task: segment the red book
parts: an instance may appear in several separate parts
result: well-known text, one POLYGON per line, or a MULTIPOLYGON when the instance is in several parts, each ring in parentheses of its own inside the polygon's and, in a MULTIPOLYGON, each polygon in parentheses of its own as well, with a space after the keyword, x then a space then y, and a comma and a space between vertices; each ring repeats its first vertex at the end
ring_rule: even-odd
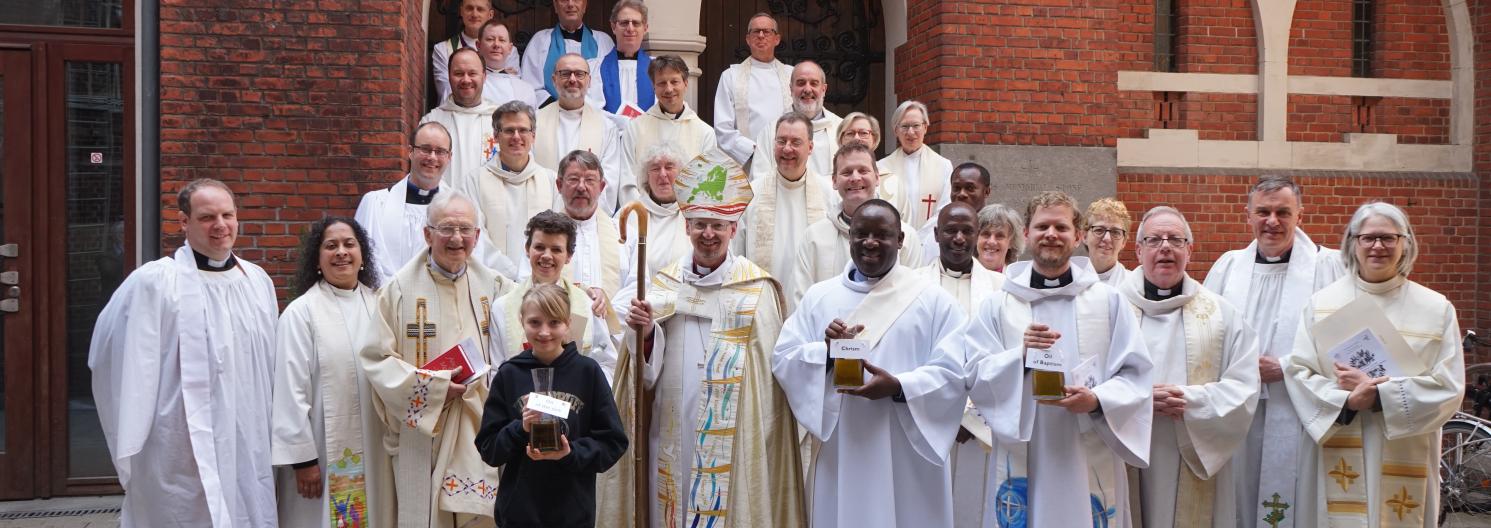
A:
POLYGON ((469 338, 464 340, 425 364, 421 369, 426 370, 453 370, 459 366, 462 370, 458 377, 452 380, 458 383, 465 384, 479 376, 485 374, 488 367, 481 350, 474 341, 469 338))

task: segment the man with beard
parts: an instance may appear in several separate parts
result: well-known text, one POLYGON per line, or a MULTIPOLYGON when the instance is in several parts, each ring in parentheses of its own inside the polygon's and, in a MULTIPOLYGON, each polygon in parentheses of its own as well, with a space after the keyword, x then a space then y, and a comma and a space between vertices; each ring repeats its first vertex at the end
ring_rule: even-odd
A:
POLYGON ((1071 257, 1077 246, 1080 213, 1071 197, 1059 191, 1046 191, 1033 198, 1027 206, 1025 234, 1035 258, 1006 266, 1004 288, 982 304, 968 328, 965 344, 973 358, 967 363, 973 382, 970 397, 991 426, 995 444, 989 476, 993 504, 1014 507, 986 508, 984 527, 1001 526, 1020 518, 1034 528, 1062 528, 1126 522, 1132 515, 1125 465, 1147 467, 1152 415, 1151 362, 1131 308, 1117 291, 1099 282, 1085 259, 1071 257), (1065 373, 1053 396, 1035 397, 1037 379, 1046 384, 1052 371, 1065 373))
POLYGON ((429 207, 424 237, 429 249, 409 261, 379 293, 378 317, 360 353, 360 363, 376 395, 373 408, 388 428, 384 443, 394 455, 395 486, 399 504, 399 526, 427 526, 445 528, 494 525, 492 505, 499 473, 482 461, 474 443, 488 389, 485 375, 467 379, 476 372, 426 369, 427 363, 466 340, 472 341, 490 366, 498 358, 489 347, 491 303, 513 287, 511 282, 479 263, 472 255, 480 235, 476 205, 458 191, 442 192, 429 207))
MULTIPOLYGON (((842 146, 834 156, 833 186, 839 197, 839 208, 830 216, 813 222, 803 235, 796 254, 791 276, 782 280, 789 307, 793 309, 809 287, 819 282, 831 279, 838 275, 850 261, 849 219, 858 207, 875 196, 879 176, 871 148, 861 142, 851 142, 842 146)), ((920 262, 920 243, 915 232, 903 222, 902 229, 907 238, 898 256, 903 265, 914 266, 920 262)))
POLYGON ((416 126, 409 147, 410 170, 403 179, 386 189, 377 189, 364 195, 356 211, 355 219, 366 231, 369 239, 377 250, 376 271, 380 284, 384 284, 415 255, 425 249, 422 233, 427 221, 426 209, 441 190, 442 176, 451 157, 450 136, 443 126, 433 121, 416 126))
POLYGON ((558 101, 539 110, 537 114, 536 135, 533 151, 534 159, 543 167, 557 167, 560 159, 571 151, 580 150, 592 152, 600 159, 607 184, 604 195, 600 197, 601 210, 613 214, 617 207, 618 178, 623 174, 619 130, 605 112, 587 102, 585 96, 592 80, 591 74, 584 59, 579 54, 567 54, 557 60, 553 73, 553 81, 558 90, 558 101))
POLYGON ((797 422, 821 445, 812 469, 811 521, 814 527, 950 526, 952 513, 949 467, 945 464, 967 394, 964 379, 961 326, 966 319, 956 300, 909 268, 898 265, 898 253, 904 239, 898 212, 886 201, 875 199, 861 204, 851 221, 851 262, 838 279, 821 282, 808 289, 799 306, 786 323, 773 355, 773 373, 786 394, 797 422), (837 388, 833 348, 848 343, 862 351, 862 385, 851 388, 837 388))
POLYGON ((827 185, 807 164, 814 148, 809 118, 796 112, 788 112, 777 120, 774 147, 777 168, 772 174, 754 177, 751 184, 755 198, 745 212, 741 236, 736 237, 733 247, 735 252, 757 262, 775 276, 789 276, 796 258, 793 252, 798 248, 800 239, 810 224, 825 217, 825 212, 831 210, 827 185))
POLYGON ((556 176, 552 170, 536 162, 530 154, 535 134, 533 108, 519 101, 512 101, 497 108, 493 114, 494 128, 498 129, 499 153, 494 159, 483 166, 476 179, 476 194, 486 229, 484 234, 488 242, 483 262, 507 278, 516 280, 527 275, 527 263, 522 226, 538 212, 552 208, 556 202, 556 176))
MULTIPOLYGON (((584 24, 584 17, 587 7, 588 0, 553 0, 553 6, 558 22, 554 28, 548 28, 537 31, 529 41, 522 59, 521 77, 532 85, 542 87, 550 96, 559 97, 558 81, 554 81, 552 76, 558 67, 557 60, 567 54, 578 54, 587 66, 612 52, 615 47, 612 37, 603 32, 596 32, 584 24)), ((605 104, 597 86, 593 93, 588 94, 591 104, 598 108, 605 104)))
POLYGON ((1194 242, 1190 226, 1178 209, 1159 205, 1145 214, 1137 228, 1138 255, 1141 267, 1123 280, 1118 289, 1139 312, 1139 324, 1154 361, 1153 428, 1149 467, 1139 470, 1142 518, 1144 528, 1207 527, 1236 527, 1238 510, 1229 460, 1247 437, 1258 392, 1257 336, 1238 308, 1203 287, 1186 273, 1194 242))
MULTIPOLYGON (((1249 190, 1245 215, 1256 239, 1244 249, 1229 251, 1219 258, 1206 276, 1205 286, 1243 309, 1259 337, 1259 372, 1262 388, 1246 444, 1239 449, 1234 463, 1241 528, 1261 527, 1274 508, 1262 506, 1264 502, 1297 506, 1298 451, 1303 427, 1284 384, 1284 373, 1279 361, 1293 350, 1300 319, 1312 294, 1343 276, 1340 252, 1317 245, 1298 227, 1303 215, 1302 188, 1287 177, 1264 176, 1249 190), (1263 454, 1268 453, 1268 464, 1264 464, 1263 454)), ((1294 527, 1294 515, 1275 522, 1278 528, 1294 527)))
MULTIPOLYGON (((790 77, 793 69, 776 59, 775 50, 782 40, 776 20, 769 13, 756 13, 749 19, 745 39, 750 52, 749 57, 721 73, 714 100, 715 133, 721 149, 743 166, 749 163, 758 146, 754 140, 761 131, 771 128, 775 118, 791 108, 790 77)), ((769 145, 760 148, 768 149, 769 145)))
MULTIPOLYGON (((793 68, 790 87, 792 97, 791 110, 811 118, 811 133, 815 149, 808 161, 809 166, 815 174, 826 176, 831 174, 833 155, 837 150, 839 143, 835 136, 842 119, 824 107, 824 100, 828 87, 824 70, 814 61, 801 61, 793 68)), ((756 140, 757 151, 752 160, 752 174, 757 177, 775 172, 775 161, 770 151, 775 142, 775 128, 768 128, 761 131, 756 140)))
POLYGON ((635 171, 634 178, 621 177, 620 204, 625 204, 638 199, 646 168, 645 154, 656 145, 669 144, 679 153, 679 168, 706 150, 716 146, 714 130, 698 116, 685 100, 689 84, 688 65, 676 55, 663 55, 652 60, 648 69, 657 103, 641 115, 628 122, 622 135, 622 148, 623 166, 635 171))
POLYGON ((451 136, 451 155, 445 180, 448 186, 470 196, 476 196, 476 181, 480 168, 497 154, 497 141, 494 135, 493 113, 498 107, 483 100, 482 94, 485 82, 485 70, 481 56, 474 48, 460 48, 452 53, 449 62, 449 82, 453 90, 450 96, 442 100, 440 106, 432 110, 421 119, 420 123, 437 122, 444 126, 451 136))
POLYGON ((486 69, 486 75, 483 91, 483 99, 494 105, 501 105, 510 101, 517 100, 536 107, 542 101, 548 98, 547 94, 530 84, 514 73, 508 72, 503 65, 510 63, 516 64, 512 34, 511 30, 506 24, 494 19, 482 26, 476 47, 483 59, 486 69), (542 100, 537 94, 543 94, 542 100))
MULTIPOLYGON (((919 276, 940 287, 954 297, 965 315, 972 316, 983 301, 1000 290, 1004 282, 1004 274, 986 269, 973 259, 978 228, 977 211, 967 203, 953 201, 939 213, 935 237, 940 250, 937 263, 916 270, 919 276)), ((989 453, 992 447, 989 427, 969 401, 965 407, 961 425, 949 462, 952 471, 954 504, 954 526, 975 527, 981 524, 987 496, 986 484, 989 453)))

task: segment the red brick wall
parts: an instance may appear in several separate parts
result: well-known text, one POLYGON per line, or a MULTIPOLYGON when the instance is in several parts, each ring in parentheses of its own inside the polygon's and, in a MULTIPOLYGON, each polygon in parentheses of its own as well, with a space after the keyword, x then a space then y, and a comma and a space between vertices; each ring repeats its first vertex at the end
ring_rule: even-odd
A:
POLYGON ((1114 146, 1115 138, 1113 103, 1115 99, 1119 8, 1119 0, 1062 0, 966 1, 908 0, 908 43, 896 49, 897 98, 922 100, 934 114, 929 143, 977 143, 1079 146, 1114 146))
MULTIPOLYGON (((1461 325, 1471 329, 1476 320, 1475 302, 1479 245, 1477 241, 1477 179, 1471 175, 1344 173, 1293 175, 1304 191, 1304 213, 1302 227, 1316 242, 1337 249, 1346 223, 1359 205, 1369 201, 1386 201, 1403 208, 1413 223, 1416 236, 1426 250, 1422 252, 1410 278, 1447 296, 1460 309, 1461 325)), ((1200 281, 1222 252, 1247 246, 1253 237, 1244 217, 1247 190, 1258 176, 1235 171, 1209 171, 1215 174, 1160 174, 1119 172, 1118 196, 1136 218, 1155 205, 1170 205, 1184 212, 1198 240, 1188 271, 1200 281)), ((1124 262, 1132 267, 1137 262, 1132 251, 1125 251, 1124 262)))
POLYGON ((293 266, 291 253, 306 223, 330 214, 352 214, 363 189, 387 182, 403 172, 402 146, 408 128, 416 121, 424 72, 423 31, 415 15, 419 2, 392 0, 326 0, 265 5, 223 0, 179 0, 161 5, 161 156, 163 251, 171 251, 182 243, 174 195, 188 180, 211 176, 227 182, 239 196, 241 234, 239 255, 265 267, 282 287, 293 266))
POLYGON ((1293 21, 1290 32, 1289 75, 1342 76, 1351 76, 1352 0, 1299 0, 1296 5, 1293 21))
POLYGON ((1179 31, 1177 38, 1180 72, 1204 73, 1251 74, 1257 73, 1258 63, 1256 32, 1250 0, 1214 0, 1192 1, 1178 0, 1179 31))
POLYGON ((1376 29, 1373 70, 1375 77, 1392 78, 1450 80, 1449 40, 1444 8, 1441 3, 1404 0, 1378 0, 1375 19, 1376 29))

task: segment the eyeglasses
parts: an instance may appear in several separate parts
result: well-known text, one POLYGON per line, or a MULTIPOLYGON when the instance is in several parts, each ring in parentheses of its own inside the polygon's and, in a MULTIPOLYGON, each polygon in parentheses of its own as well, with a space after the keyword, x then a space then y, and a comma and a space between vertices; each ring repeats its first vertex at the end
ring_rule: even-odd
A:
POLYGON ((571 177, 564 177, 561 181, 564 185, 571 186, 596 186, 600 184, 601 180, 600 178, 591 178, 587 177, 583 178, 571 177))
POLYGON ((554 70, 554 76, 559 79, 573 78, 578 79, 584 79, 589 76, 589 72, 584 70, 554 70))
POLYGON ((920 130, 926 127, 926 123, 913 123, 911 124, 906 124, 898 125, 896 129, 906 132, 908 132, 920 130))
POLYGON ((765 37, 777 34, 779 30, 768 28, 752 28, 747 31, 748 36, 761 37, 765 37))
POLYGON ((1118 228, 1108 228, 1100 226, 1093 226, 1088 229, 1088 233, 1092 236, 1098 239, 1102 239, 1106 236, 1111 236, 1114 240, 1122 239, 1126 234, 1126 230, 1118 228))
POLYGON ((448 149, 418 145, 411 145, 415 150, 425 156, 432 156, 442 158, 449 157, 452 152, 448 149))
POLYGON ((1182 248, 1190 242, 1189 239, 1181 237, 1167 237, 1163 238, 1155 236, 1148 236, 1141 239, 1140 242, 1145 248, 1155 249, 1161 247, 1162 244, 1168 244, 1171 248, 1176 249, 1182 248))
POLYGON ((507 127, 499 130, 499 134, 510 136, 533 134, 534 130, 531 128, 507 127))
POLYGON ((463 237, 469 237, 474 235, 479 229, 473 226, 453 225, 443 225, 439 226, 425 226, 442 236, 448 238, 459 235, 463 237))
POLYGON ((1398 234, 1360 234, 1355 236, 1359 245, 1369 248, 1379 243, 1385 248, 1391 249, 1397 246, 1400 239, 1407 238, 1406 235, 1398 234))
POLYGON ((639 20, 621 19, 612 21, 612 24, 621 27, 635 27, 639 28, 645 25, 645 22, 639 20))
POLYGON ((854 130, 846 130, 840 137, 866 138, 874 138, 874 132, 870 130, 854 130))

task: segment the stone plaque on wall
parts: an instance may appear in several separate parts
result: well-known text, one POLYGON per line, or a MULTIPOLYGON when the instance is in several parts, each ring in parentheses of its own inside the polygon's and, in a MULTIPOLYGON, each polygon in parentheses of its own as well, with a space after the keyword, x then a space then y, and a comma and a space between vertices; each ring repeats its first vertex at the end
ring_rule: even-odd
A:
POLYGON ((955 166, 967 161, 975 161, 991 171, 991 191, 989 199, 990 203, 1002 203, 1023 212, 1026 202, 1034 195, 1045 190, 1061 190, 1073 196, 1082 208, 1095 199, 1117 195, 1116 149, 1100 147, 1063 147, 1039 146, 963 144, 942 144, 934 148, 955 166))

